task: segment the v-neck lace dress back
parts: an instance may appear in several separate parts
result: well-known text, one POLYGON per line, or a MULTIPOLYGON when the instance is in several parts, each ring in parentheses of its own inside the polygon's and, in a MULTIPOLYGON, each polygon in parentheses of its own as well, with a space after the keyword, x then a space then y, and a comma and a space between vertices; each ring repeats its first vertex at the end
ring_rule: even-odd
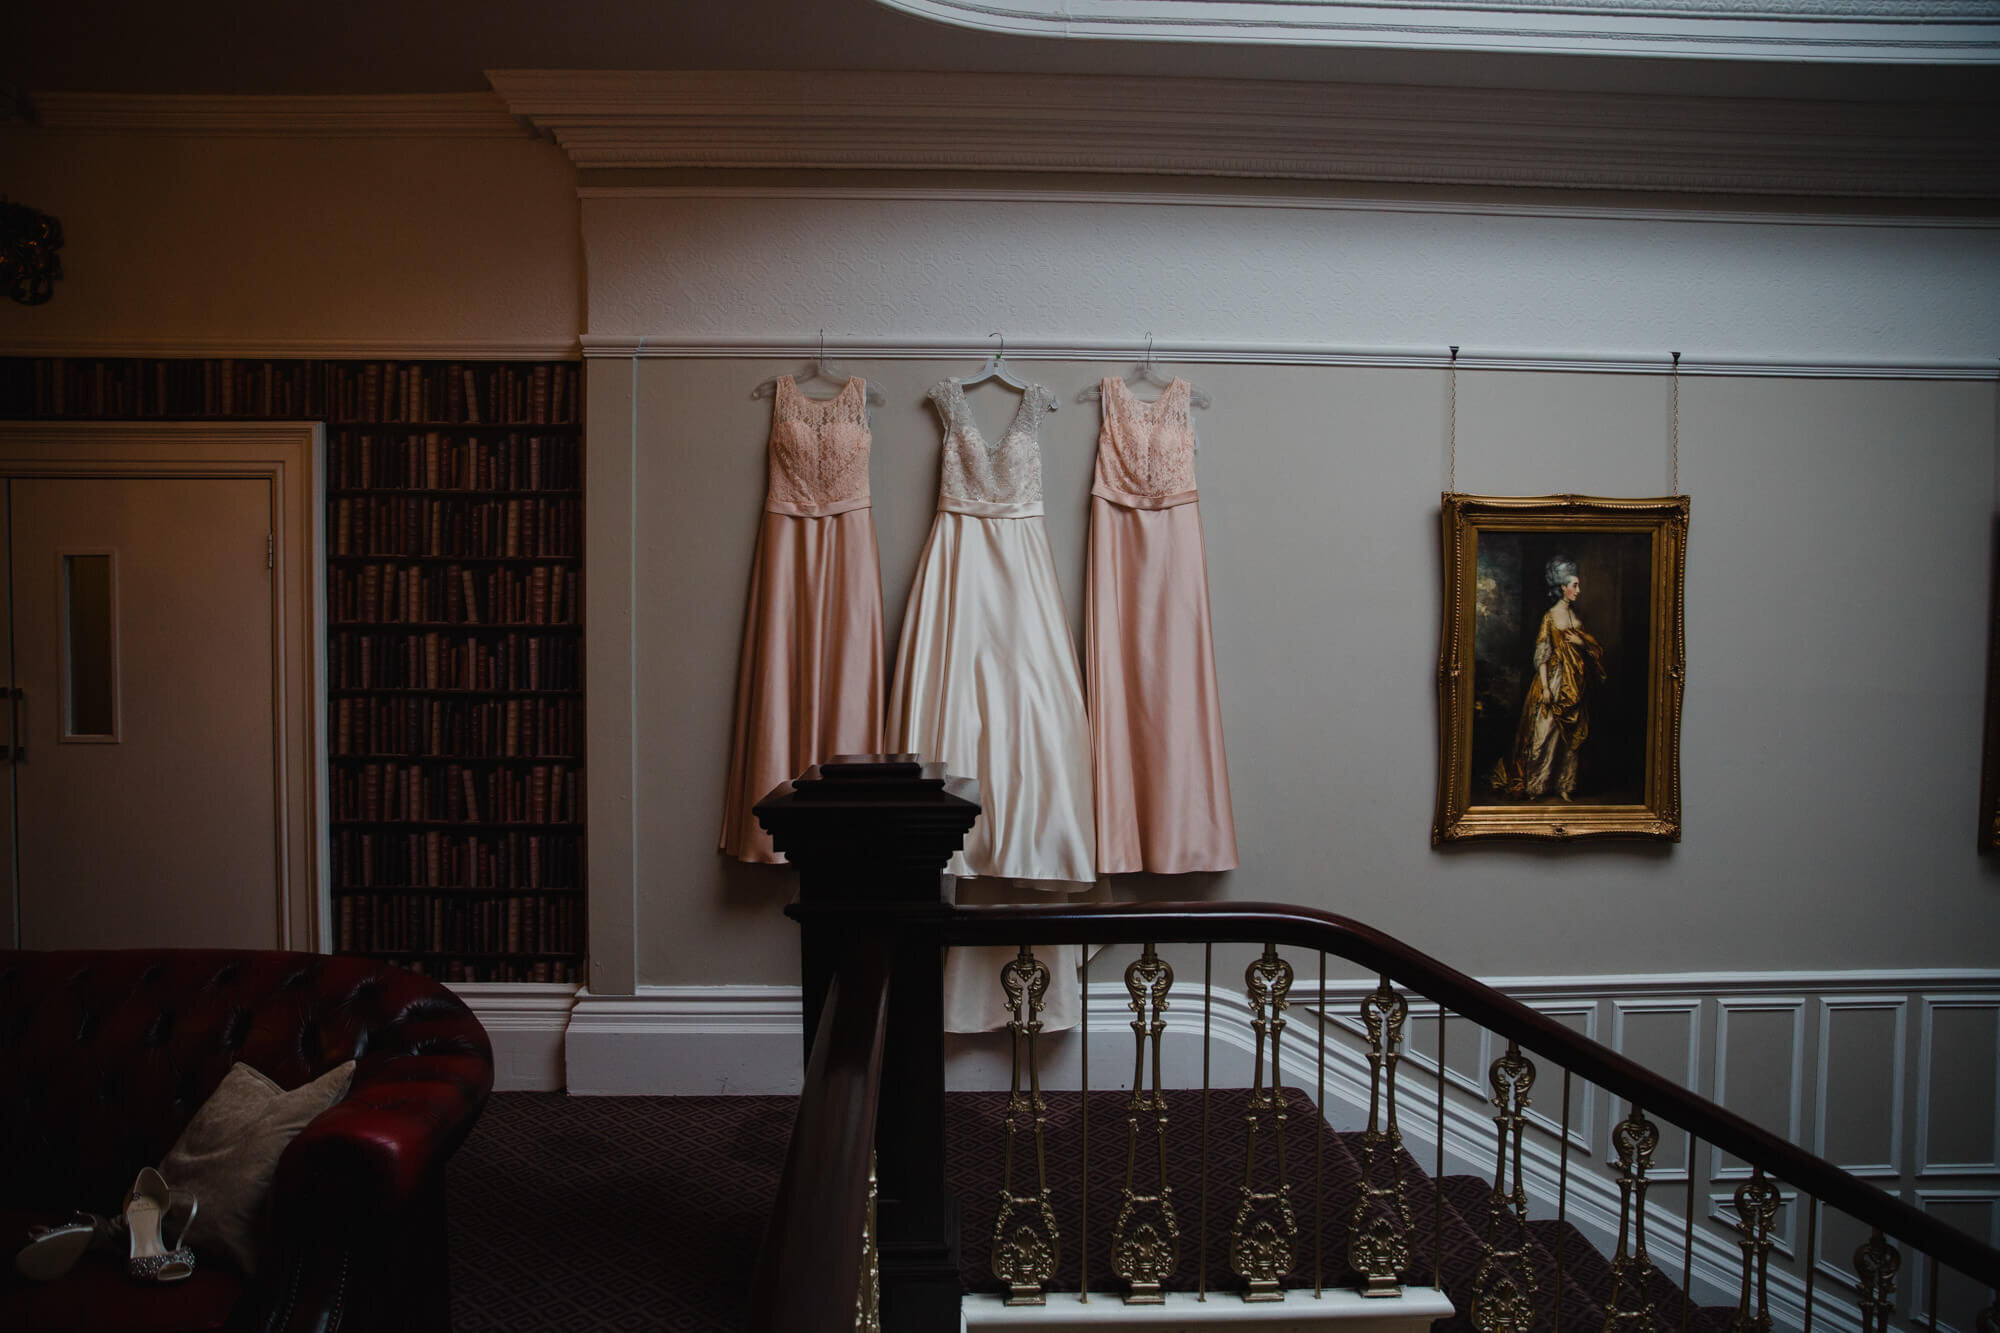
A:
POLYGON ((1091 705, 1099 869, 1104 873, 1220 871, 1238 864, 1211 630, 1203 537, 1197 505, 1189 384, 1176 378, 1154 403, 1137 399, 1121 378, 1101 381, 1103 414, 1092 494, 1086 617, 1086 658, 1091 705))
MULTIPOLYGON (((886 732, 892 751, 921 753, 980 783, 982 815, 949 865, 960 903, 1046 900, 1046 894, 1088 891, 1095 878, 1090 745, 1077 657, 1043 521, 1039 424, 1056 400, 1042 385, 1027 390, 1005 432, 989 443, 974 421, 959 382, 946 379, 929 392, 944 424, 938 510, 914 580, 900 638, 886 732)), ((945 971, 946 1028, 975 1032, 1005 1025, 998 973, 1012 950, 952 949, 945 971)), ((1080 954, 1073 946, 1049 957, 1052 980, 1042 1020, 1049 1029, 1074 1026, 1079 1005, 1076 975, 1080 954)))
POLYGON ((808 398, 788 375, 778 380, 768 447, 767 490, 752 569, 739 669, 733 735, 719 850, 750 862, 783 863, 751 809, 779 783, 834 755, 878 752, 882 748, 883 628, 879 557, 867 483, 871 437, 865 411, 865 382, 855 377, 829 400, 808 398))

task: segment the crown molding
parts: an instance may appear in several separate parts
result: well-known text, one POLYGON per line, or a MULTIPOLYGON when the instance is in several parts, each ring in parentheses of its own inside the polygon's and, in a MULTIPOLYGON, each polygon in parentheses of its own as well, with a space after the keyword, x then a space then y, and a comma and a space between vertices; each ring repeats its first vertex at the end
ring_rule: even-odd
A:
POLYGON ((1649 205, 1568 203, 1544 197, 1524 202, 1466 196, 1434 199, 1274 191, 1274 187, 1309 191, 1320 187, 1243 181, 1221 182, 1212 190, 1163 189, 1136 184, 1127 189, 1062 188, 1046 186, 877 184, 741 184, 714 179, 696 184, 580 184, 576 192, 581 199, 849 200, 911 202, 1097 205, 1253 209, 1614 221, 1986 231, 2000 230, 2000 218, 1981 211, 1961 213, 1894 211, 1888 206, 1857 204, 1849 211, 1784 210, 1750 205, 1695 208, 1673 203, 1649 205))
POLYGON ((1575 54, 1893 64, 1985 64, 2000 59, 2000 24, 1988 0, 1921 0, 1896 4, 1875 0, 1457 0, 1287 0, 877 0, 888 7, 929 20, 986 32, 1069 39, 1263 44, 1570 55, 1575 54))
POLYGON ((489 93, 389 95, 268 96, 71 93, 34 93, 35 123, 41 129, 75 132, 149 133, 224 136, 519 138, 534 132, 514 119, 497 97, 489 93))
POLYGON ((1978 104, 1858 103, 1234 80, 834 71, 489 71, 487 76, 512 113, 553 137, 581 169, 850 169, 1080 172, 1799 196, 2000 198, 2000 143, 1978 104))

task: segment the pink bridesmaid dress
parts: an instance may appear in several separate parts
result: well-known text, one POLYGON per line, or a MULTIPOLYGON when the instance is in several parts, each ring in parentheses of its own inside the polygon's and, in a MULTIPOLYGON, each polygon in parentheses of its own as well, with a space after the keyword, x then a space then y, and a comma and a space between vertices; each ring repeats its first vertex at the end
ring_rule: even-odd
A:
POLYGON ((1203 543, 1193 466, 1194 445, 1188 382, 1175 378, 1156 402, 1140 401, 1122 379, 1106 378, 1101 385, 1103 416, 1092 491, 1086 619, 1086 656, 1094 757, 1098 868, 1105 874, 1136 872, 1177 873, 1234 869, 1238 861, 1213 651, 1203 543))
POLYGON ((753 565, 740 661, 733 739, 718 850, 746 862, 783 863, 751 809, 779 783, 834 755, 879 752, 882 741, 884 665, 881 579, 869 489, 870 432, 865 413, 865 382, 853 377, 829 400, 809 398, 786 375, 778 379, 768 451, 767 494, 753 565))

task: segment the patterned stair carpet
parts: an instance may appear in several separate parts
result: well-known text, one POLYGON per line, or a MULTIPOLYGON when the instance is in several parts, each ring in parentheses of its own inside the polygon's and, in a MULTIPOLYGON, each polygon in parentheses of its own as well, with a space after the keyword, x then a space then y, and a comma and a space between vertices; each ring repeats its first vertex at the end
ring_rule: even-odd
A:
MULTIPOLYGON (((502 1093, 493 1096, 471 1138, 451 1162, 449 1180, 455 1329, 461 1333, 671 1329, 699 1333, 740 1329, 757 1248, 776 1191, 795 1103, 782 1097, 571 1097, 558 1093, 502 1093)), ((1231 1294, 1241 1286, 1229 1269, 1228 1243, 1248 1151, 1241 1089, 1216 1089, 1208 1096, 1207 1227, 1202 1226, 1202 1093, 1169 1093, 1168 1173, 1182 1237, 1174 1289, 1196 1290, 1205 1253, 1208 1291, 1231 1294)), ((1309 1100, 1290 1089, 1284 1148, 1297 1231, 1290 1287, 1312 1287, 1316 1262, 1326 1285, 1351 1284, 1345 1240, 1359 1176, 1359 1135, 1325 1129, 1319 1145, 1325 1207, 1314 1207, 1314 1122, 1309 1100)), ((951 1174, 963 1215, 962 1271, 968 1291, 1004 1290, 989 1270, 1004 1154, 1004 1094, 953 1094, 948 1105, 951 1174)), ((1402 1161, 1415 1234, 1409 1278, 1430 1282, 1434 1220, 1446 1292, 1462 1312, 1469 1309, 1491 1183, 1460 1175, 1434 1192, 1427 1174, 1405 1154, 1402 1161)), ((1602 1328, 1611 1266, 1572 1226, 1531 1222, 1525 1261, 1538 1288, 1536 1328, 1551 1329, 1557 1250, 1562 1252, 1563 1329, 1602 1328)), ((1088 1244, 1091 1290, 1120 1291, 1108 1259, 1127 1164, 1125 1093, 1105 1092, 1090 1095, 1088 1244)), ((1070 1093, 1049 1095, 1047 1161, 1062 1244, 1055 1290, 1077 1290, 1086 1211, 1079 1181, 1083 1141, 1080 1098, 1070 1093)), ((1668 1328, 1682 1324, 1677 1284, 1654 1269, 1645 1287, 1668 1328)), ((1686 1322, 1690 1333, 1723 1333, 1733 1312, 1694 1309, 1686 1322)), ((1259 1140, 1255 1189, 1275 1178, 1275 1148, 1267 1131, 1259 1140)), ((1034 1161, 1030 1139, 1017 1146, 1015 1191, 1029 1193, 1034 1161)), ((1141 1142, 1137 1189, 1151 1190, 1153 1157, 1149 1137, 1141 1142)), ((1437 1333, 1467 1333, 1464 1313, 1436 1325, 1437 1333)))

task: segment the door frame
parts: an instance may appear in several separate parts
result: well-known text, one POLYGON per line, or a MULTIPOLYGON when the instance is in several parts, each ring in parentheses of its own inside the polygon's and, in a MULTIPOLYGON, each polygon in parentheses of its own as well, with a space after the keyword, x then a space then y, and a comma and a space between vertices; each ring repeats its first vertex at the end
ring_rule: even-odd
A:
MULTIPOLYGON (((0 479, 239 478, 267 480, 271 486, 272 609, 277 635, 272 672, 277 755, 272 776, 281 872, 275 948, 325 952, 331 939, 329 811, 327 743, 323 723, 326 706, 326 643, 323 424, 315 422, 223 423, 0 422, 0 479)), ((11 904, 16 889, 9 874, 6 893, 11 904)), ((13 911, 9 930, 18 930, 18 911, 13 911)))

